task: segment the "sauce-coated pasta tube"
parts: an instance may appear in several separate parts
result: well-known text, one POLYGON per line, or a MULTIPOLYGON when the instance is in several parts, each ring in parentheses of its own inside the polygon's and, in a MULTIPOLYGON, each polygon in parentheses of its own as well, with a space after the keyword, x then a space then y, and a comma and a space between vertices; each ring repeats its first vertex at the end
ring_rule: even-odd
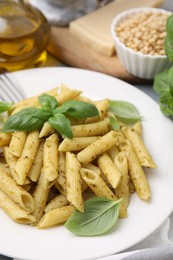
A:
MULTIPOLYGON (((117 198, 110 188, 108 186, 101 177, 100 175, 99 175, 95 172, 94 171, 82 168, 81 169, 81 174, 83 179, 88 185, 95 194, 99 197, 103 197, 108 199, 117 200, 117 198)), ((125 209, 123 208, 121 204, 120 205, 120 217, 127 217, 127 213, 125 209)))
POLYGON ((65 194, 66 194, 66 153, 62 152, 59 152, 58 158, 59 156, 58 169, 58 176, 55 184, 57 188, 60 192, 60 193, 65 194))
POLYGON ((83 212, 84 208, 83 207, 82 188, 81 183, 81 177, 80 172, 81 166, 79 162, 74 154, 70 152, 67 152, 66 155, 66 168, 67 190, 67 197, 68 201, 72 203, 79 211, 83 212))
POLYGON ((99 114, 99 116, 97 117, 91 117, 86 119, 85 122, 85 123, 89 123, 96 122, 100 120, 103 120, 107 112, 108 108, 110 102, 109 99, 103 99, 105 100, 100 100, 96 102, 95 103, 96 106, 98 110, 99 114))
POLYGON ((60 92, 57 96, 56 98, 58 102, 60 105, 64 103, 65 101, 72 100, 79 96, 82 92, 78 90, 68 88, 68 87, 63 84, 61 84, 60 87, 60 92))
POLYGON ((47 137, 54 133, 55 131, 55 129, 48 123, 50 122, 45 122, 39 134, 39 138, 47 137))
MULTIPOLYGON (((16 108, 20 110, 24 108, 31 107, 37 107, 39 105, 38 96, 37 94, 36 96, 35 96, 28 98, 25 99, 18 102, 19 103, 14 104, 12 110, 13 108, 13 112, 16 108)), ((45 93, 49 95, 54 96, 57 94, 58 88, 56 87, 52 89, 49 89, 51 90, 45 92, 39 95, 41 95, 45 93)))
POLYGON ((37 224, 43 215, 44 210, 48 197, 50 190, 50 188, 46 188, 44 180, 45 180, 45 176, 44 171, 42 171, 38 182, 33 194, 33 197, 35 201, 36 207, 34 213, 35 220, 34 225, 37 224))
POLYGON ((108 181, 109 184, 115 189, 119 185, 121 178, 121 174, 120 172, 107 153, 103 153, 98 159, 98 165, 102 172, 106 177, 108 181))
POLYGON ((8 175, 8 169, 7 172, 6 172, 4 167, 0 167, 0 189, 10 198, 20 206, 20 207, 29 212, 33 212, 35 208, 35 203, 33 197, 21 187, 16 184, 14 180, 9 176, 8 175))
POLYGON ((18 184, 23 185, 25 182, 26 177, 29 172, 30 169, 34 160, 39 144, 40 141, 38 137, 39 134, 38 131, 33 131, 29 133, 26 140, 22 153, 17 162, 15 166, 15 171, 18 177, 18 184))
POLYGON ((141 165, 146 167, 155 168, 156 168, 156 164, 154 162, 145 145, 140 134, 132 128, 126 127, 122 127, 122 130, 126 137, 131 143, 133 147, 141 165))
POLYGON ((41 171, 43 164, 43 154, 44 144, 44 140, 41 140, 41 141, 39 145, 38 150, 35 157, 32 165, 28 174, 28 176, 33 182, 37 182, 38 179, 41 173, 41 171))
POLYGON ((10 154, 11 152, 14 156, 19 157, 20 157, 25 143, 27 136, 27 132, 21 131, 17 132, 14 132, 12 136, 11 142, 10 142, 9 146, 10 154))
POLYGON ((99 136, 94 136, 92 137, 75 137, 72 139, 65 138, 61 143, 59 147, 59 151, 67 152, 67 151, 71 152, 69 151, 79 151, 85 148, 89 145, 94 142, 100 138, 99 136))
POLYGON ((128 167, 128 163, 127 158, 125 154, 126 153, 120 152, 116 155, 114 162, 116 166, 121 173, 121 179, 119 185, 115 190, 115 193, 118 198, 123 198, 122 203, 124 208, 127 209, 127 208, 129 204, 130 193, 129 188, 129 182, 128 167))
POLYGON ((65 223, 67 220, 75 210, 75 207, 71 205, 67 206, 65 206, 60 208, 54 209, 44 214, 40 221, 39 222, 36 227, 39 228, 44 228, 54 226, 63 223, 65 223))
POLYGON ((82 163, 86 164, 92 161, 103 153, 109 149, 114 145, 119 143, 122 138, 122 136, 120 132, 110 131, 110 132, 103 136, 93 143, 78 153, 77 156, 78 160, 82 163))
POLYGON ((35 222, 35 218, 31 215, 30 216, 29 212, 25 211, 22 209, 10 198, 0 189, 0 208, 1 208, 6 212, 8 216, 16 222, 18 223, 25 224, 31 224, 35 222))
POLYGON ((6 133, 0 132, 0 148, 6 146, 8 146, 11 140, 12 134, 10 133, 6 133))
POLYGON ((107 121, 105 120, 103 120, 95 123, 85 124, 77 125, 73 125, 72 128, 73 136, 76 137, 82 137, 97 136, 107 134, 109 130, 109 126, 107 121))
POLYGON ((43 156, 43 169, 45 176, 45 183, 48 188, 48 186, 51 187, 54 183, 55 181, 58 176, 58 145, 59 145, 58 141, 58 136, 57 134, 53 134, 47 138, 44 145, 43 156))
POLYGON ((11 153, 10 154, 9 147, 4 147, 4 149, 3 149, 6 162, 10 169, 11 173, 11 174, 13 178, 16 182, 17 183, 19 183, 20 179, 19 181, 19 176, 17 174, 15 170, 15 168, 18 158, 16 157, 11 153))
POLYGON ((151 193, 147 179, 139 161, 135 152, 130 142, 131 141, 126 140, 119 144, 119 146, 121 151, 123 151, 127 154, 129 170, 129 173, 135 187, 135 189, 140 199, 147 200, 151 197, 151 193))
POLYGON ((69 203, 69 202, 65 196, 61 194, 58 195, 47 204, 44 210, 44 212, 47 212, 51 210, 65 206, 69 203))

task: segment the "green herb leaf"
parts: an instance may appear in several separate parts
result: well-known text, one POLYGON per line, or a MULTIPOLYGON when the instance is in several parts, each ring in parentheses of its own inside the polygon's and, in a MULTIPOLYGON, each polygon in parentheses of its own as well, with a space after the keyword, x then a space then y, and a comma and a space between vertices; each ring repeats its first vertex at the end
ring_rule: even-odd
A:
POLYGON ((38 129, 39 129, 43 126, 44 122, 46 122, 50 116, 50 113, 47 112, 41 109, 35 108, 26 108, 11 116, 8 119, 3 127, 2 131, 4 132, 23 131, 32 131, 38 129))
POLYGON ((123 122, 126 123, 133 123, 139 120, 141 120, 142 117, 140 116, 139 112, 136 107, 132 104, 126 101, 110 101, 109 110, 111 112, 123 122))
POLYGON ((169 70, 168 76, 168 80, 170 93, 172 96, 173 98, 173 65, 169 70))
POLYGON ((78 211, 75 211, 69 218, 65 224, 65 226, 68 230, 77 235, 82 236, 95 236, 100 235, 106 232, 112 227, 114 226, 119 216, 119 205, 122 200, 122 199, 116 201, 107 199, 99 197, 95 197, 85 201, 84 206, 84 212, 82 213, 78 211))
POLYGON ((51 96, 47 94, 44 94, 38 97, 39 101, 40 104, 43 109, 52 111, 53 110, 57 107, 59 106, 58 102, 55 97, 51 96))
POLYGON ((169 69, 165 70, 162 72, 157 74, 154 79, 154 83, 153 88, 156 93, 161 94, 162 92, 163 91, 167 89, 168 89, 168 85, 169 77, 168 79, 169 70, 167 70, 169 69))
POLYGON ((97 107, 92 104, 86 102, 73 100, 69 100, 69 101, 64 102, 61 107, 59 107, 54 110, 54 114, 61 113, 62 113, 69 117, 74 118, 85 118, 90 117, 99 116, 99 113, 97 107))
POLYGON ((9 110, 12 106, 12 103, 11 103, 0 101, 0 113, 2 113, 9 110))
POLYGON ((167 34, 165 40, 164 46, 165 50, 165 52, 171 62, 173 62, 173 15, 170 15, 167 20, 166 25, 166 30, 167 34))
POLYGON ((120 124, 116 118, 112 116, 110 118, 110 123, 111 127, 114 131, 118 131, 120 128, 120 124))
POLYGON ((69 119, 67 118, 62 114, 58 114, 60 113, 57 114, 53 117, 49 118, 49 120, 48 121, 50 125, 60 133, 63 137, 68 137, 66 138, 72 139, 73 137, 73 135, 69 119))
POLYGON ((164 91, 163 91, 160 97, 160 107, 162 111, 166 116, 171 117, 173 118, 173 98, 170 92, 170 90, 166 90, 164 91))

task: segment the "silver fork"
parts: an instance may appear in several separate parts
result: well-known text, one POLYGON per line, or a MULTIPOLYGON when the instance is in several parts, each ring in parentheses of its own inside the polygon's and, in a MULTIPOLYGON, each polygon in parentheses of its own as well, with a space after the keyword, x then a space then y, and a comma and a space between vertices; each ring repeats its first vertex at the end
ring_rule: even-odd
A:
POLYGON ((13 102, 15 103, 25 98, 25 95, 23 91, 20 86, 20 85, 17 81, 14 76, 9 73, 4 73, 0 74, 0 98, 2 101, 13 102))

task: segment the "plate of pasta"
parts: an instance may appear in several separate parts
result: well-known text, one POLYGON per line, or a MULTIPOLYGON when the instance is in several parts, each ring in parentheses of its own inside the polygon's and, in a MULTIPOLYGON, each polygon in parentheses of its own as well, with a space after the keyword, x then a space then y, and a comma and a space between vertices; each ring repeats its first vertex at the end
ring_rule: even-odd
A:
POLYGON ((1 149, 0 166, 0 223, 1 237, 0 254, 15 258, 34 260, 61 259, 68 260, 96 259, 122 251, 136 244, 152 233, 160 226, 173 210, 173 204, 170 199, 173 195, 172 185, 173 179, 171 172, 173 165, 172 157, 173 151, 173 123, 161 113, 158 105, 149 97, 141 91, 127 83, 112 77, 100 73, 74 68, 40 68, 15 72, 10 75, 16 78, 27 98, 11 106, 8 111, 8 116, 0 133, 0 145, 1 149), (98 210, 96 215, 91 217, 91 211, 98 210), (84 215, 85 221, 77 223, 84 215))

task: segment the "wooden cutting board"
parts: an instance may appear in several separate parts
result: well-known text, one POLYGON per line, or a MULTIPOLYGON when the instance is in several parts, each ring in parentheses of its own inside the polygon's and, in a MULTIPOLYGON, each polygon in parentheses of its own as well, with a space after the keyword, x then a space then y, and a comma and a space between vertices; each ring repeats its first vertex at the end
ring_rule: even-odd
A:
MULTIPOLYGON (((115 53, 115 55, 111 57, 105 55, 97 52, 83 42, 78 39, 73 35, 72 35, 67 27, 66 28, 60 27, 52 26, 51 37, 50 42, 47 49, 52 55, 56 57, 64 63, 70 66, 80 68, 87 69, 95 71, 104 73, 118 78, 128 82, 135 83, 148 83, 146 82, 152 83, 149 81, 135 77, 128 73, 125 69, 120 63, 118 58, 115 53)), ((138 0, 136 0, 136 8, 139 4, 138 0)))

